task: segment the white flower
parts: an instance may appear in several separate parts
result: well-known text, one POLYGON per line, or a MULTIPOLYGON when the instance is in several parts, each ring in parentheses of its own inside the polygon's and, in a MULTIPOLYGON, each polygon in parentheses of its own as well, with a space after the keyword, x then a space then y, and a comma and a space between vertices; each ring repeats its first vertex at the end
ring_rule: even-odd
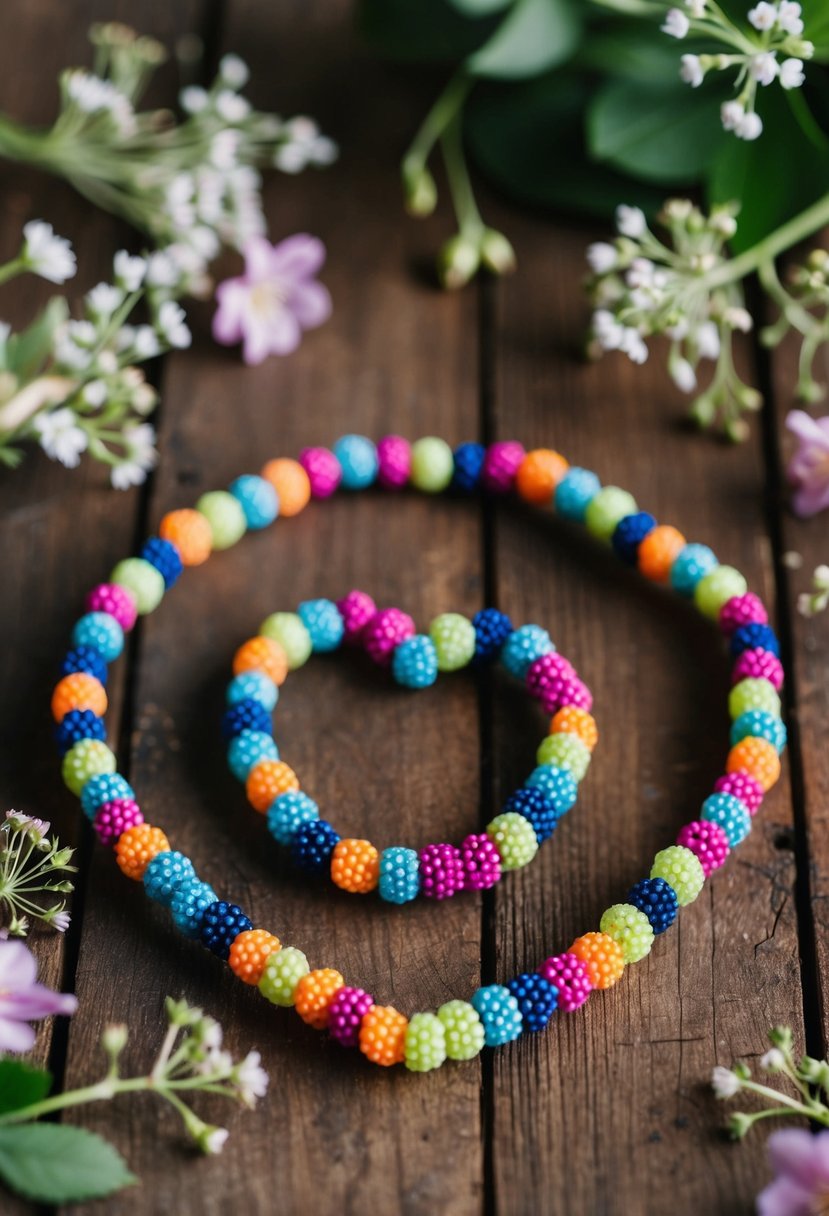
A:
POLYGON ((49 458, 58 461, 67 467, 75 467, 79 464, 81 453, 87 449, 88 439, 86 432, 78 426, 76 416, 69 407, 62 408, 36 416, 33 425, 39 439, 40 445, 49 458))
POLYGON ((98 355, 97 360, 98 366, 101 372, 107 375, 115 374, 118 370, 118 359, 114 351, 107 349, 103 349, 98 355))
POLYGON ((103 405, 107 397, 108 392, 106 383, 99 379, 90 381, 83 387, 82 396, 85 402, 94 408, 98 408, 103 405))
POLYGON ((780 66, 779 78, 781 86, 787 90, 798 88, 804 84, 805 76, 803 69, 803 61, 797 58, 787 58, 780 66))
POLYGON ((221 1047, 223 1039, 223 1031, 220 1023, 215 1019, 211 1017, 204 1017, 201 1023, 199 1037, 202 1046, 209 1052, 214 1051, 218 1051, 221 1047))
POLYGON ((706 0, 686 0, 686 5, 692 18, 697 19, 701 19, 705 17, 706 9, 706 0))
POLYGON ((720 335, 716 324, 710 320, 701 324, 696 331, 695 338, 697 349, 701 357, 713 360, 719 356, 720 350, 720 335))
POLYGON ((727 131, 736 131, 738 125, 745 116, 745 111, 743 105, 735 99, 722 104, 720 112, 721 121, 723 128, 727 131))
POLYGON ((56 363, 67 369, 82 370, 88 368, 91 362, 91 356, 88 351, 78 346, 72 339, 70 335, 64 327, 55 337, 53 344, 53 353, 56 363))
POLYGON ((171 347, 182 349, 188 347, 191 342, 191 333, 186 324, 186 316, 182 308, 172 300, 167 300, 162 303, 155 320, 156 328, 171 347))
POLYGON ((136 386, 132 392, 131 397, 131 404, 135 412, 142 416, 146 416, 154 409, 158 399, 156 391, 148 384, 144 382, 136 386))
POLYGON ((204 225, 200 225, 191 229, 187 236, 187 241, 201 256, 203 260, 210 260, 218 254, 221 246, 217 235, 213 229, 204 225))
POLYGON ((785 1066, 785 1058, 782 1052, 777 1048, 772 1048, 763 1055, 759 1061, 760 1067, 766 1071, 771 1072, 780 1072, 785 1066))
POLYGON ((237 156, 239 145, 239 133, 232 129, 226 129, 217 133, 212 140, 210 155, 210 160, 215 167, 224 171, 232 170, 237 165, 237 156))
POLYGON ((217 1155, 221 1153, 229 1135, 228 1129, 214 1127, 212 1128, 206 1128, 205 1131, 199 1139, 199 1145, 205 1153, 212 1155, 217 1155))
POLYGON ((754 55, 749 62, 749 73, 758 83, 764 86, 770 85, 775 79, 779 71, 775 52, 765 52, 754 55))
POLYGON ((327 137, 320 134, 318 126, 314 120, 305 116, 297 116, 284 124, 283 131, 286 141, 277 150, 273 159, 274 166, 287 173, 297 173, 309 165, 326 165, 332 163, 337 157, 337 145, 327 137))
POLYGON ((648 288, 653 285, 655 268, 654 263, 645 257, 637 257, 632 262, 625 276, 628 286, 633 289, 648 288))
POLYGON ((748 112, 739 122, 735 130, 737 137, 746 141, 752 141, 757 139, 761 135, 763 128, 762 120, 756 112, 748 112))
POLYGON ((616 226, 620 234, 636 240, 644 234, 646 227, 646 219, 643 211, 638 207, 621 204, 616 209, 615 214, 616 226))
POLYGON ((247 117, 251 110, 250 103, 243 97, 229 90, 221 90, 215 98, 215 108, 217 113, 226 123, 240 123, 247 117))
POLYGON ((704 78, 704 74, 699 56, 694 54, 683 54, 681 57, 680 78, 686 83, 695 88, 701 85, 704 78))
POLYGON ((23 256, 27 265, 35 274, 56 284, 62 283, 73 277, 76 271, 76 259, 69 241, 55 234, 51 224, 38 220, 29 222, 23 226, 24 242, 23 256))
POLYGON ((593 313, 592 322, 592 329, 598 342, 604 350, 614 350, 619 349, 622 338, 623 328, 608 310, 600 309, 593 313))
POLYGON ((824 564, 820 564, 813 570, 813 582, 818 589, 825 590, 829 590, 829 565, 824 564))
POLYGON ((251 1051, 240 1064, 235 1067, 234 1074, 238 1084, 242 1101, 251 1108, 255 1105, 257 1098, 264 1096, 267 1090, 269 1078, 267 1073, 261 1066, 261 1057, 259 1051, 251 1051))
POLYGON ((226 53, 219 62, 219 74, 222 80, 235 89, 242 88, 249 81, 250 73, 247 63, 235 53, 226 53))
POLYGON ((124 300, 124 294, 121 289, 111 284, 101 282, 87 293, 85 298, 90 311, 95 317, 110 317, 124 300))
POLYGON ((91 348, 96 344, 98 337, 98 332, 95 326, 88 320, 73 321, 73 320, 66 323, 66 330, 73 342, 82 347, 91 348))
POLYGON ((711 1082, 716 1096, 721 1099, 731 1098, 741 1089, 741 1082, 734 1072, 721 1066, 716 1066, 713 1071, 711 1082))
POLYGON ((134 485, 141 485, 146 479, 147 472, 156 464, 157 454, 155 447, 155 430, 146 422, 124 428, 123 439, 128 451, 127 457, 111 469, 111 483, 115 488, 125 490, 134 485))
POLYGON ((605 274, 612 270, 617 264, 618 258, 617 252, 613 245, 606 242, 594 242, 587 248, 586 257, 589 265, 594 272, 599 275, 605 274))
POLYGON ((179 101, 182 108, 187 114, 196 114, 204 111, 208 104, 209 99, 206 90, 199 86, 188 86, 181 91, 179 95, 179 101))
POLYGON ((748 19, 751 25, 758 31, 767 31, 773 29, 778 19, 778 12, 776 6, 766 0, 762 0, 757 5, 748 12, 748 19))
POLYGON ((648 349, 638 330, 630 327, 623 329, 619 349, 629 356, 631 361, 637 364, 642 364, 648 359, 648 349))
POLYGON ((11 324, 4 322, 0 322, 0 361, 3 358, 8 340, 11 334, 11 324))
POLYGON ((746 333, 750 332, 753 326, 752 318, 749 312, 745 308, 734 306, 727 308, 724 314, 724 319, 730 328, 746 333))
POLYGON ((70 913, 64 910, 60 910, 50 918, 50 924, 59 932, 64 933, 68 928, 71 921, 70 913))
POLYGON ((176 286, 180 279, 180 275, 173 259, 170 254, 173 247, 171 245, 168 249, 151 254, 147 262, 146 281, 148 286, 153 287, 169 288, 176 286))
POLYGON ((121 134, 128 135, 135 132, 135 118, 133 109, 128 97, 111 82, 78 68, 65 74, 64 78, 67 95, 84 113, 110 112, 121 134))
POLYGON ((134 355, 138 358, 143 360, 155 357, 160 353, 161 347, 155 330, 150 325, 141 325, 135 329, 132 344, 134 355))
POLYGON ((143 258, 131 255, 125 250, 120 250, 115 254, 113 263, 115 280, 129 293, 137 291, 141 285, 146 271, 146 263, 143 258))
POLYGON ((803 33, 804 25, 801 15, 801 4, 788 0, 781 0, 778 8, 777 21, 782 31, 790 35, 798 36, 803 33))
POLYGON ((691 393, 697 385, 697 379, 693 367, 686 359, 678 356, 670 360, 669 369, 670 375, 679 389, 686 393, 691 393))
POLYGON ((677 8, 672 8, 667 13, 664 22, 661 27, 662 32, 678 39, 683 39, 688 33, 690 26, 689 19, 683 11, 677 8))
POLYGON ((168 184, 166 192, 166 205, 165 209, 175 227, 180 230, 185 230, 195 221, 195 210, 192 202, 195 190, 195 183, 192 175, 184 172, 175 176, 168 184))

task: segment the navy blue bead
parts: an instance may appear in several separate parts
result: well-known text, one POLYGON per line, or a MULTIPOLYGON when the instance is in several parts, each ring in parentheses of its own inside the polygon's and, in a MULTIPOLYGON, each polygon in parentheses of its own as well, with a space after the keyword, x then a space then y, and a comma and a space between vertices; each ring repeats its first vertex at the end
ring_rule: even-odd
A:
POLYGON ((631 888, 626 901, 636 907, 646 915, 655 934, 660 934, 672 924, 677 914, 678 904, 676 892, 664 878, 648 878, 641 881, 631 888))
POLYGON ((168 589, 175 584, 182 572, 183 566, 180 554, 176 546, 167 540, 157 537, 151 537, 144 544, 141 550, 140 556, 155 567, 161 574, 168 589))
POLYGON ((222 738, 231 739, 239 735, 243 730, 248 729, 263 733, 272 736, 272 724, 271 715, 259 701, 252 698, 244 698, 225 711, 222 718, 222 738))
POLYGON ((59 753, 62 758, 79 740, 87 738, 101 740, 106 740, 106 728, 103 719, 88 710, 70 710, 55 729, 55 735, 59 753))
POLYGON ((502 808, 502 813, 518 813, 527 819, 532 825, 536 833, 537 838, 540 844, 552 835, 560 816, 554 802, 544 794, 542 789, 532 786, 524 786, 511 795, 502 808))
POLYGON ((637 561, 638 549, 641 542, 656 526, 656 519, 647 512, 642 511, 623 517, 615 528, 612 537, 612 546, 618 557, 628 565, 635 565, 637 561))
POLYGON ((510 619, 507 615, 494 608, 485 608, 474 615, 472 621, 476 634, 475 660, 482 662, 496 658, 508 637, 515 631, 510 619))
POLYGON ((538 973, 523 973, 508 982, 507 988, 517 1001, 523 1020, 524 1029, 536 1032, 544 1029, 557 1007, 558 991, 556 987, 538 973))
POLYGON ((459 445, 454 452, 454 472, 452 482, 453 487, 470 493, 477 488, 485 457, 486 449, 483 445, 472 442, 459 445))
POLYGON ((291 854, 293 862, 300 868, 312 872, 322 871, 330 865, 330 859, 334 848, 341 838, 330 823, 322 819, 301 824, 294 833, 291 845, 291 854))
POLYGON ((767 624, 753 622, 742 626, 735 631, 730 642, 730 651, 735 658, 748 649, 760 648, 769 651, 779 658, 780 654, 780 645, 774 630, 767 624))
POLYGON ((199 935, 201 943, 225 961, 228 957, 231 945, 238 934, 252 928, 252 922, 239 906, 220 900, 208 905, 204 910, 199 935))
POLYGON ((88 674, 99 680, 102 685, 106 684, 108 673, 108 666, 100 651, 93 647, 86 645, 79 645, 69 650, 65 656, 61 665, 61 675, 63 676, 79 672, 88 674))

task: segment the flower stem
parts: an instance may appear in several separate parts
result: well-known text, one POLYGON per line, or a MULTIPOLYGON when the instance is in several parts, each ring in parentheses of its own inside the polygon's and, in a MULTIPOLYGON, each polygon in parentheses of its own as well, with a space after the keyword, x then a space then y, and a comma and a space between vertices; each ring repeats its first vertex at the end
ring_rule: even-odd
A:
POLYGON ((417 174, 424 169, 434 147, 448 126, 456 117, 472 86, 472 78, 462 69, 452 77, 427 114, 403 158, 402 167, 404 177, 417 174))
POLYGON ((446 129, 441 138, 441 146, 454 208, 461 234, 477 241, 483 232, 484 224, 477 206, 467 168, 463 149, 460 116, 456 115, 446 129))
POLYGON ((0 1116, 0 1126, 31 1121, 44 1115, 83 1104, 111 1099, 118 1094, 155 1089, 152 1077, 140 1077, 121 1080, 106 1077, 100 1081, 79 1089, 52 1096, 43 1100, 7 1113, 0 1116))
POLYGON ((709 291, 735 282, 758 270, 763 263, 771 261, 781 253, 810 236, 829 223, 829 194, 827 194, 743 253, 717 267, 704 281, 709 291))

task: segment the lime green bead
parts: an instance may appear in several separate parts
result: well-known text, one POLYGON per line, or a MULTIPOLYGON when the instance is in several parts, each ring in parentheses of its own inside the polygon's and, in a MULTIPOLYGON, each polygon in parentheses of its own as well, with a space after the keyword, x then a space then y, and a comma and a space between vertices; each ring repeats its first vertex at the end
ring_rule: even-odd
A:
POLYGON ((435 618, 430 624, 429 635, 437 654, 438 671, 447 672, 458 670, 469 664, 474 655, 476 646, 476 631, 470 620, 460 614, 454 613, 444 613, 435 618))
POLYGON ((236 544, 244 534, 247 528, 247 522, 243 507, 237 498, 225 491, 211 491, 201 496, 196 504, 196 510, 207 519, 211 529, 214 550, 224 550, 236 544))
POLYGON ((694 592, 694 602, 702 614, 716 621, 724 604, 731 598, 744 595, 748 589, 745 577, 735 568, 725 565, 721 565, 714 568, 697 583, 694 592))
POLYGON ((749 710, 764 710, 776 717, 781 717, 781 700, 775 689, 767 680, 760 678, 746 678, 735 685, 731 690, 729 696, 729 713, 732 720, 736 720, 741 714, 749 710))
POLYGON ((560 732, 545 737, 537 751, 537 764, 542 765, 549 764, 568 770, 576 781, 580 782, 586 774, 591 760, 591 751, 577 735, 567 732, 560 732))
POLYGON ((486 833, 496 846, 501 856, 501 867, 505 871, 518 869, 526 865, 534 858, 539 846, 535 830, 529 820, 515 812, 505 812, 495 817, 486 827, 486 833))
POLYGON ((587 505, 585 516, 585 521, 588 531, 596 537, 609 543, 617 525, 621 519, 637 511, 637 505, 631 494, 617 486, 606 486, 599 490, 587 505))
POLYGON ((110 575, 110 582, 121 586, 133 594, 136 604, 137 612, 142 615, 148 614, 157 608, 163 597, 165 590, 164 578, 157 568, 143 558, 129 558, 119 562, 110 575))
POLYGON ((65 784, 76 796, 80 796, 81 791, 88 780, 95 775, 116 772, 116 757, 103 741, 95 739, 85 738, 76 743, 65 755, 62 762, 62 777, 65 784))
POLYGON ((611 906, 603 913, 600 923, 600 931, 607 934, 622 948, 624 964, 637 963, 650 952, 654 937, 653 927, 644 912, 630 904, 623 903, 611 906))
POLYGON ((477 1012, 470 1003, 460 1000, 452 1000, 439 1008, 436 1016, 444 1028, 446 1054, 449 1059, 457 1061, 467 1061, 479 1054, 484 1045, 485 1037, 484 1027, 477 1012))
POLYGON ((310 657, 313 647, 311 636, 303 621, 297 614, 286 612, 276 612, 267 617, 260 627, 260 634, 280 644, 287 655, 289 669, 294 670, 302 666, 310 657))
POLYGON ((451 448, 444 440, 436 437, 427 437, 416 441, 412 446, 411 458, 411 482, 419 490, 430 493, 439 493, 449 485, 454 472, 454 460, 451 448))
POLYGON ((263 972, 258 984, 259 991, 271 1002, 281 1007, 290 1007, 294 1005, 294 994, 299 981, 310 972, 306 955, 296 947, 286 946, 268 956, 263 972))
POLYGON ((425 1072, 439 1067, 447 1057, 445 1026, 436 1015, 428 1012, 423 1012, 412 1015, 407 1028, 405 1042, 405 1065, 410 1071, 425 1072))
POLYGON ((656 856, 650 872, 650 878, 662 878, 675 890, 679 906, 686 906, 696 899, 703 887, 705 878, 703 866, 695 853, 681 845, 674 845, 660 851, 656 856))

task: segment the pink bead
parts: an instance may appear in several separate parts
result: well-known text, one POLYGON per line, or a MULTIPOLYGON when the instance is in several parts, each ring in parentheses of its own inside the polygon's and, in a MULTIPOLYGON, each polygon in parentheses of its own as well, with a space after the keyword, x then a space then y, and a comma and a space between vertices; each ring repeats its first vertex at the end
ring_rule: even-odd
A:
POLYGON ((495 442, 487 448, 481 472, 481 483, 484 489, 492 493, 504 494, 509 492, 513 487, 517 471, 526 454, 523 446, 518 441, 495 442))
POLYGON ((337 608, 343 620, 345 633, 344 638, 346 643, 355 644, 361 641, 363 629, 367 623, 376 612, 376 605, 371 596, 364 592, 356 589, 351 591, 344 597, 337 601, 337 608))
POLYGON ((115 584, 100 584, 92 589, 86 597, 86 609, 90 612, 98 611, 107 613, 115 619, 124 631, 130 631, 133 627, 137 618, 137 611, 135 598, 127 589, 115 584))
POLYGON ((470 834, 461 843, 461 854, 464 872, 464 887, 468 890, 481 890, 488 889, 495 885, 501 876, 501 857, 496 845, 486 834, 470 834))
POLYGON ((746 678, 757 678, 767 680, 778 692, 784 683, 784 670, 781 662, 773 653, 762 648, 752 648, 744 651, 739 655, 732 669, 732 685, 737 683, 746 678))
POLYGON ((144 822, 144 817, 136 801, 128 796, 102 803, 96 812, 93 823, 101 843, 105 846, 114 846, 123 832, 144 822))
POLYGON ((527 669, 526 681, 529 692, 536 698, 541 699, 546 689, 552 685, 553 681, 576 677, 575 670, 567 659, 555 651, 541 656, 533 661, 527 669))
POLYGON ((425 897, 440 900, 449 898, 464 888, 465 875, 461 850, 451 844, 441 843, 427 846, 419 852, 421 891, 425 897))
POLYGON ((407 440, 397 435, 391 435, 381 438, 377 445, 378 467, 378 481, 385 489, 396 489, 404 487, 409 481, 411 469, 411 446, 407 440))
POLYGON ((747 773, 738 771, 721 776, 715 783, 714 788, 715 792, 732 794, 744 803, 751 815, 755 815, 763 800, 764 792, 761 785, 747 773))
POLYGON ((540 698, 544 711, 550 714, 554 714, 561 708, 565 706, 572 706, 590 712, 593 704, 592 695, 586 685, 576 676, 565 676, 551 679, 546 685, 540 698))
POLYGON ((545 960, 538 969, 539 973, 558 990, 557 1008, 565 1012, 575 1011, 587 1001, 593 986, 585 964, 576 955, 566 952, 545 960))
POLYGON ((306 448, 300 453, 299 462, 307 473, 310 482, 312 498, 323 499, 330 497, 337 489, 342 479, 342 470, 338 460, 332 451, 323 447, 306 448))
POLYGON ((390 663, 395 647, 408 638, 413 637, 416 631, 415 623, 409 615, 397 608, 388 608, 376 611, 363 628, 362 642, 369 656, 378 664, 386 665, 390 663))
POLYGON ((374 1005, 374 998, 364 990, 345 985, 338 989, 329 1006, 328 1017, 328 1029, 331 1037, 345 1047, 354 1047, 358 1046, 360 1025, 363 1017, 374 1005))
POLYGON ((742 595, 733 597, 726 602, 720 611, 719 622, 723 634, 730 635, 744 625, 752 623, 768 624, 768 615, 764 605, 757 595, 750 591, 742 595))
POLYGON ((719 824, 706 821, 694 821, 683 826, 678 835, 676 843, 688 849, 696 855, 701 863, 706 877, 714 870, 723 865, 730 851, 727 835, 719 824))

